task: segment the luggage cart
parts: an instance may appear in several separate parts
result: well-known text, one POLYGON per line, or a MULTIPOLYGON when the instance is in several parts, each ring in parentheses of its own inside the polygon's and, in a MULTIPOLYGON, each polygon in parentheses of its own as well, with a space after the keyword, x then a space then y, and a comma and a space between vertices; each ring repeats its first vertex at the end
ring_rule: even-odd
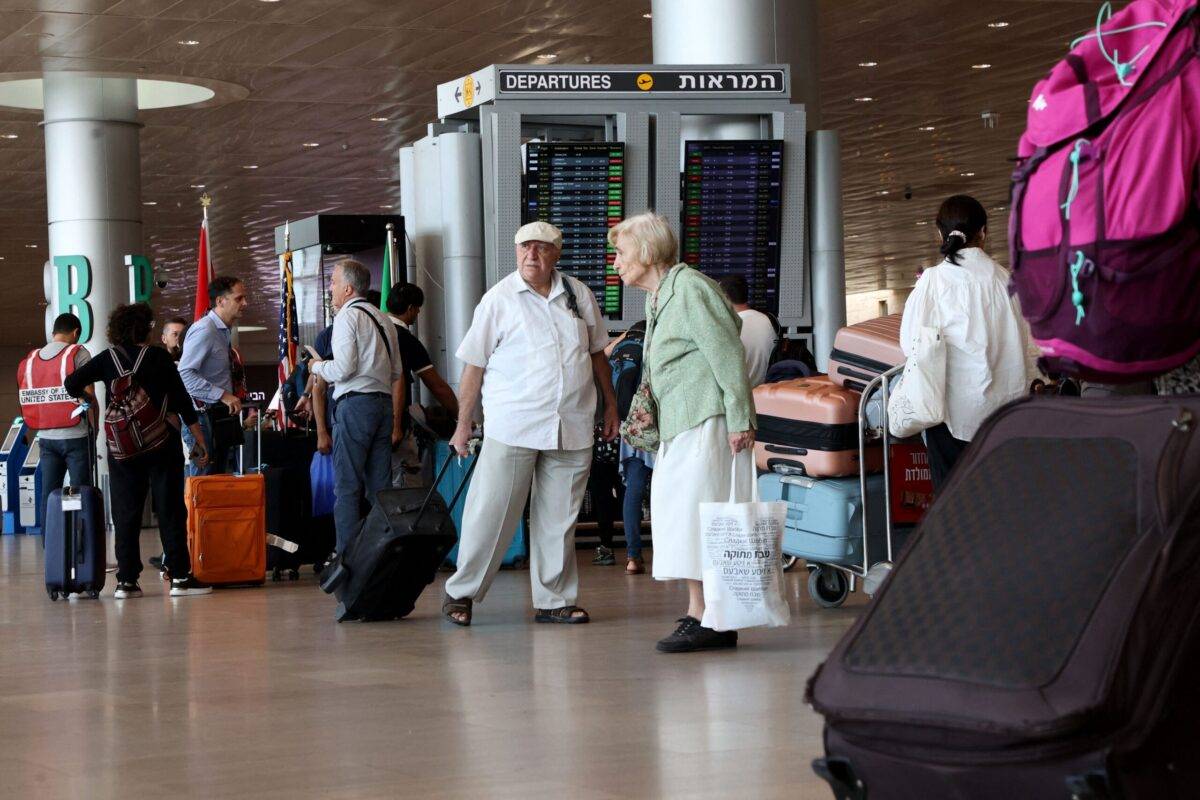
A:
POLYGON ((826 609, 840 607, 861 582, 863 591, 869 596, 873 595, 892 568, 893 558, 893 533, 891 478, 891 438, 888 432, 887 410, 890 378, 903 372, 904 364, 888 370, 872 380, 863 388, 859 404, 858 425, 859 455, 859 478, 862 497, 862 560, 858 565, 809 563, 808 591, 815 602, 826 609), (883 450, 883 479, 884 548, 872 548, 870 538, 872 503, 869 491, 866 451, 867 445, 880 440, 883 450), (876 425, 869 420, 868 408, 875 394, 880 397, 880 414, 876 425))

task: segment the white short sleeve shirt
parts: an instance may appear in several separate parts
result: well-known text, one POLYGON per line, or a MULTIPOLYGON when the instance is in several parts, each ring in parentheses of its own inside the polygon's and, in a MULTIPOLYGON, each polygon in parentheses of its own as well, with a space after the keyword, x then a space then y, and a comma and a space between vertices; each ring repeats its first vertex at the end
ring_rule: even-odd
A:
POLYGON ((482 399, 486 436, 510 446, 542 450, 591 448, 597 400, 591 355, 604 349, 610 340, 593 292, 578 280, 556 273, 549 297, 541 297, 515 271, 487 292, 475 310, 472 324, 455 355, 464 362, 484 369, 482 399), (578 315, 570 309, 563 282, 568 281, 577 303, 578 315))

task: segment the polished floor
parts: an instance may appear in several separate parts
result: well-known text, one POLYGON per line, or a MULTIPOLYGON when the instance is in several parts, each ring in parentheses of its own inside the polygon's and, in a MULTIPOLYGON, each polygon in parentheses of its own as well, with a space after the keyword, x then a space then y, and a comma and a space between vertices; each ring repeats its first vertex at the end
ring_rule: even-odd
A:
MULTIPOLYGON (((308 568, 300 581, 173 600, 148 570, 141 600, 114 601, 111 580, 101 599, 50 603, 42 586, 41 544, 35 537, 0 537, 0 797, 9 798, 385 798, 802 798, 830 798, 808 766, 820 749, 820 720, 802 701, 805 681, 855 616, 863 600, 855 594, 843 610, 820 610, 808 599, 800 569, 788 577, 794 620, 788 628, 744 632, 738 650, 666 656, 652 649, 686 604, 682 587, 624 575, 620 567, 594 567, 581 550, 583 603, 594 619, 586 626, 534 625, 530 617, 528 571, 503 571, 469 630, 443 624, 438 614, 441 582, 427 590, 412 617, 395 623, 334 624, 332 600, 320 592, 308 568)), ((154 553, 153 532, 145 532, 142 552, 154 553)))

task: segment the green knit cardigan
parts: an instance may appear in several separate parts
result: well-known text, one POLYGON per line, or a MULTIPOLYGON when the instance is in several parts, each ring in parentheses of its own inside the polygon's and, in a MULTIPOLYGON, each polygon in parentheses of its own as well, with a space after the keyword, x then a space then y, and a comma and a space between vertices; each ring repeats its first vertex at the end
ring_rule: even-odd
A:
POLYGON ((644 364, 658 408, 658 421, 661 440, 666 441, 714 416, 725 415, 729 433, 743 432, 757 426, 740 334, 741 320, 720 288, 713 280, 681 262, 670 269, 660 285, 655 303, 653 294, 646 298, 647 331, 644 364))

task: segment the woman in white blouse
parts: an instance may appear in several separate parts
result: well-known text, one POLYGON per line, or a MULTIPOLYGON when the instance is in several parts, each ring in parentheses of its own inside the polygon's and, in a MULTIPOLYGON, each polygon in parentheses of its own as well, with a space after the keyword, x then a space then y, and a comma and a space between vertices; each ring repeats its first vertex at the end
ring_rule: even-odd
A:
POLYGON ((911 355, 922 327, 938 329, 946 343, 947 356, 944 422, 924 432, 935 491, 945 483, 954 464, 986 418, 999 407, 1027 392, 1033 372, 1026 326, 1007 290, 1009 274, 986 254, 987 216, 983 206, 972 197, 961 195, 948 198, 940 207, 935 223, 941 235, 940 253, 946 258, 939 265, 924 270, 904 308, 900 342, 906 355, 911 355))

